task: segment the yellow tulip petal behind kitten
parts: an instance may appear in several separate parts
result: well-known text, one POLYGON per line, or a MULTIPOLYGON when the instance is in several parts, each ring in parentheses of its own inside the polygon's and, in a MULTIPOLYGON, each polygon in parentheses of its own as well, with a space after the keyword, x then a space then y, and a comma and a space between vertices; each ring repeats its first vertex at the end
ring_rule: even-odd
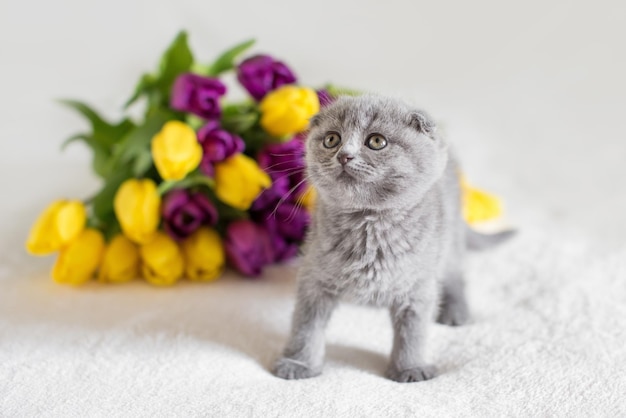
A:
POLYGON ((259 194, 265 189, 270 187, 272 183, 270 178, 257 164, 253 159, 242 154, 238 154, 215 165, 215 191, 218 198, 223 202, 235 208, 242 210, 247 210, 259 194))
POLYGON ((304 131, 308 128, 309 119, 319 112, 320 106, 319 100, 316 92, 309 88, 287 85, 267 94, 260 104, 261 116, 260 124, 267 132, 276 137, 283 137, 304 131))

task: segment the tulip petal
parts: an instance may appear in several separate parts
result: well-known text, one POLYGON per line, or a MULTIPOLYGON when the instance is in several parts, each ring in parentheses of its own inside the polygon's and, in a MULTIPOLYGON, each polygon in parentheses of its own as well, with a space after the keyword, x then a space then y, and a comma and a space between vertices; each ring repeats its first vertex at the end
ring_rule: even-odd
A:
POLYGON ((140 252, 142 263, 142 272, 145 279, 150 283, 154 285, 161 286, 171 285, 177 282, 182 275, 184 270, 184 262, 182 254, 177 244, 167 234, 158 231, 152 241, 140 247, 140 252))
POLYGON ((61 250, 52 271, 52 278, 58 283, 76 285, 82 284, 90 279, 94 274, 100 263, 104 249, 104 239, 101 232, 91 228, 87 228, 81 232, 79 236, 65 248, 61 250))
POLYGON ((144 243, 150 241, 153 237, 159 223, 160 205, 160 198, 158 194, 156 185, 152 180, 148 179, 139 180, 135 179, 129 179, 122 184, 115 195, 114 202, 114 208, 116 216, 125 235, 136 243, 144 243))
POLYGON ((197 168, 202 158, 202 148, 197 139, 195 131, 188 125, 179 121, 169 121, 163 127, 160 132, 153 137, 151 144, 151 149, 155 165, 161 177, 165 180, 179 180, 183 178, 191 171, 197 168))
POLYGON ((181 246, 185 259, 185 269, 186 275, 190 280, 201 281, 212 281, 218 278, 221 274, 223 270, 225 261, 225 254, 219 234, 214 230, 206 227, 202 227, 184 241, 181 246))
POLYGON ((140 259, 138 247, 129 239, 123 235, 119 234, 113 238, 104 251, 103 259, 98 274, 98 281, 118 283, 129 281, 139 277, 140 273, 140 259))
POLYGON ((38 218, 30 231, 26 244, 26 248, 29 253, 36 255, 46 255, 58 250, 70 243, 82 232, 85 227, 86 221, 86 212, 83 204, 79 201, 58 200, 54 202, 46 208, 38 218))

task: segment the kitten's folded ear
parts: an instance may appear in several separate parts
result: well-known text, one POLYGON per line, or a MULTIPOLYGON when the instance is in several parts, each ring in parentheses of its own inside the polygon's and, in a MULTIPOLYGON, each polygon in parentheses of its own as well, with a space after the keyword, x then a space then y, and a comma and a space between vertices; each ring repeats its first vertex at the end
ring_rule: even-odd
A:
POLYGON ((310 118, 309 123, 309 130, 312 128, 319 126, 321 122, 321 117, 319 113, 310 118))
POLYGON ((411 112, 409 119, 409 125, 419 131, 429 136, 431 136, 435 133, 436 127, 435 123, 429 115, 423 111, 420 110, 411 112))

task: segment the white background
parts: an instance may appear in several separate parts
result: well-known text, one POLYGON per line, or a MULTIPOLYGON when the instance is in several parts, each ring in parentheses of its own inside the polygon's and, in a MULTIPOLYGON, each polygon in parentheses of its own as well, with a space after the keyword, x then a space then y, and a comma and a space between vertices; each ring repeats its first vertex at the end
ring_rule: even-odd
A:
POLYGON ((72 145, 63 154, 58 150, 63 139, 87 126, 82 120, 53 101, 58 98, 75 98, 88 102, 115 119, 141 73, 154 69, 161 53, 179 29, 188 29, 196 56, 207 62, 225 48, 250 37, 259 39, 253 52, 268 52, 288 62, 303 83, 315 86, 328 82, 405 97, 420 105, 441 121, 460 154, 470 180, 503 196, 507 205, 510 223, 530 222, 586 235, 602 245, 620 245, 626 232, 626 192, 623 163, 626 158, 624 116, 626 112, 626 3, 618 1, 529 1, 419 2, 394 0, 341 2, 326 0, 307 3, 283 0, 250 2, 232 1, 56 1, 2 2, 0 13, 0 179, 3 198, 0 205, 4 251, 22 260, 21 244, 33 218, 52 198, 63 196, 85 198, 99 187, 89 170, 89 155, 83 145, 72 145))

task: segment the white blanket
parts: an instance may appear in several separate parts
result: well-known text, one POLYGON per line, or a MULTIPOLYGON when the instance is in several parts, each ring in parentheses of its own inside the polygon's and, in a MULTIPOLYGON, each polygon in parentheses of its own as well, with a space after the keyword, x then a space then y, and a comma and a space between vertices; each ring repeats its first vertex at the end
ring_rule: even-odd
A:
POLYGON ((439 375, 431 381, 401 385, 383 378, 392 335, 386 311, 344 305, 334 314, 327 332, 327 363, 322 377, 299 381, 283 381, 272 376, 267 369, 282 347, 288 330, 293 302, 295 265, 269 269, 261 280, 251 281, 231 275, 213 284, 185 284, 161 290, 140 282, 117 286, 90 285, 76 289, 54 285, 40 272, 23 277, 8 266, 2 271, 0 301, 0 415, 5 416, 505 416, 626 416, 626 251, 595 257, 585 245, 552 240, 539 233, 525 231, 515 240, 494 251, 474 255, 468 263, 469 297, 474 319, 471 325, 456 328, 434 325, 426 346, 429 358, 439 369, 439 375))

